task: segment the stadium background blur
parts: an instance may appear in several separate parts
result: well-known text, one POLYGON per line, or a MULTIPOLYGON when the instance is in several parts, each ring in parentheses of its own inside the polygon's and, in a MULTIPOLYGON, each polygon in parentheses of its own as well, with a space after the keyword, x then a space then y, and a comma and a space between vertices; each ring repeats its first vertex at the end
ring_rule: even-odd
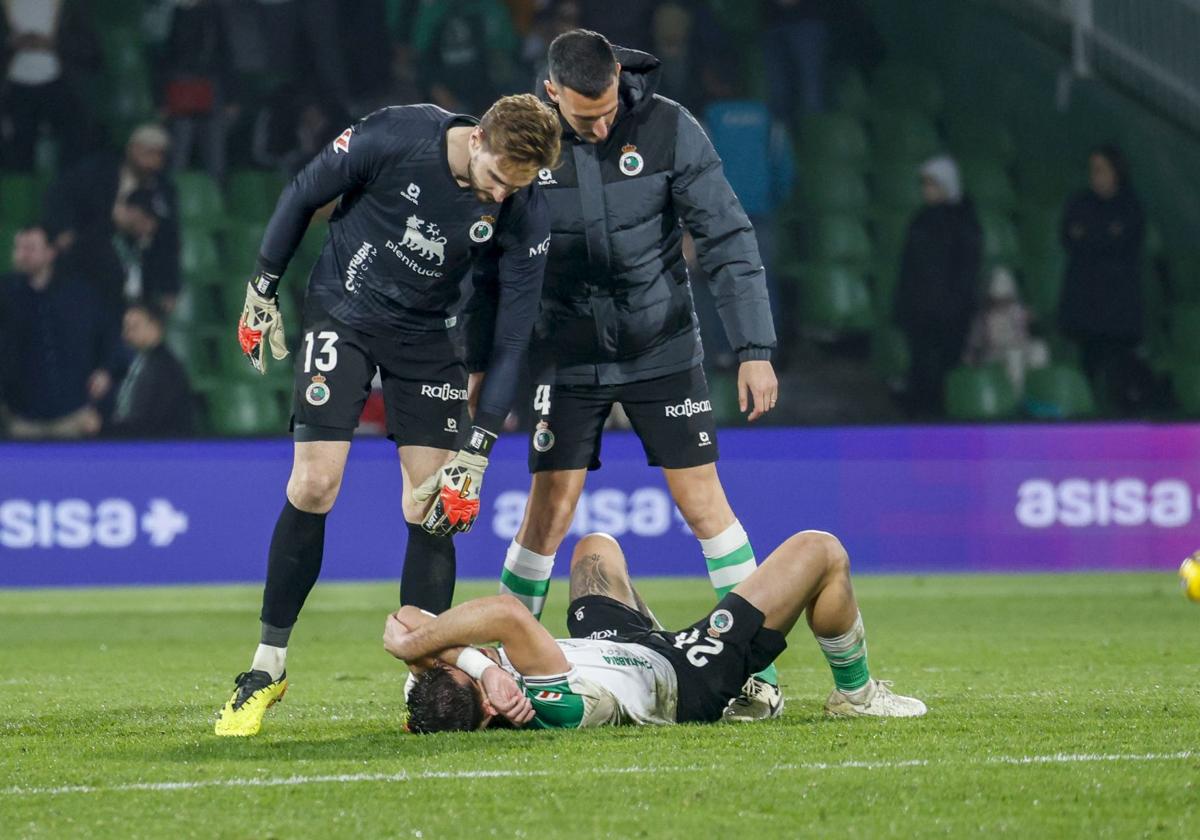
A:
MULTIPOLYGON (((1147 42, 1107 52, 1105 39, 1135 32, 1128 2, 1096 2, 1090 40, 1071 42, 1070 3, 930 1, 913 15, 907 4, 876 2, 604 2, 327 0, 64 2, 54 40, 58 72, 22 80, 17 61, 44 47, 15 37, 24 3, 7 3, 10 68, 3 101, 4 171, 0 178, 0 241, 7 245, 22 226, 40 222, 59 243, 54 285, 71 287, 76 307, 108 313, 46 345, 5 350, 8 405, 49 400, 57 411, 95 409, 95 419, 66 426, 6 424, 13 437, 285 435, 291 380, 287 363, 259 381, 233 340, 233 324, 264 226, 285 179, 352 120, 382 105, 427 101, 475 114, 501 93, 531 90, 550 38, 571 26, 594 26, 619 44, 647 50, 664 61, 660 90, 701 116, 762 241, 780 337, 781 404, 762 422, 787 425, 1099 418, 1173 419, 1200 415, 1200 256, 1193 237, 1200 221, 1196 68, 1171 47, 1200 28, 1194 7, 1168 1, 1173 19, 1136 30, 1147 42), (1061 231, 1064 208, 1087 188, 1089 149, 1112 143, 1129 161, 1130 226, 1146 224, 1126 253, 1085 256, 1085 293, 1059 312, 1069 258, 1061 231), (129 422, 129 372, 140 348, 120 338, 124 305, 141 300, 167 312, 165 342, 187 371, 194 407, 190 417, 129 422), (934 224, 933 243, 919 233, 920 165, 937 155, 952 155, 977 225, 977 257, 951 258, 958 234, 934 224), (154 234, 110 216, 113 175, 131 132, 149 122, 168 129, 162 172, 119 187, 115 203, 146 204, 154 234), (911 258, 943 265, 904 280, 905 246, 918 230, 911 258), (1094 314, 1114 297, 1125 317, 1113 325, 1094 314), (1116 347, 1107 363, 1088 358, 1090 344, 1116 347), (1083 336, 1071 306, 1096 328, 1083 336)), ((698 267, 692 266, 718 423, 738 424, 734 366, 698 267)), ((315 220, 282 285, 285 320, 295 326, 307 273, 324 239, 325 223, 315 220)), ((9 340, 29 298, 11 293, 22 279, 5 277, 9 340)), ((371 403, 361 432, 381 431, 371 403)))

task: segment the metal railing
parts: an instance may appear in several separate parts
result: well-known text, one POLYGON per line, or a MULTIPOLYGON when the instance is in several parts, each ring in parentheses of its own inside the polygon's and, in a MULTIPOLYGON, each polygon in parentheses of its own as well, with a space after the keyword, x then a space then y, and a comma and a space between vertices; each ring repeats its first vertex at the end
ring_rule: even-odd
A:
POLYGON ((1082 77, 1097 75, 1115 83, 1200 134, 1200 0, 981 0, 984 4, 1002 8, 1035 27, 1036 31, 1070 50, 1073 72, 1082 77))

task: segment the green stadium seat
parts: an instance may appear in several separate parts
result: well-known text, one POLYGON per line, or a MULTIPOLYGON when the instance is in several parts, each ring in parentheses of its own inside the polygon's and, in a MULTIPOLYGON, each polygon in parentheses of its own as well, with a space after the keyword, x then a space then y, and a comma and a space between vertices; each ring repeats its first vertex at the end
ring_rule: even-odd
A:
POLYGON ((206 232, 185 228, 181 232, 181 267, 187 282, 199 284, 221 284, 224 280, 218 250, 212 236, 206 232))
POLYGON ((223 241, 224 265, 230 275, 247 279, 254 270, 266 225, 261 223, 236 219, 224 230, 223 241))
POLYGON ((857 217, 843 214, 829 214, 812 220, 808 227, 808 255, 812 261, 847 263, 862 267, 866 266, 872 258, 872 245, 863 223, 857 217))
POLYGON ((801 173, 800 195, 804 207, 810 214, 820 214, 832 212, 861 213, 868 207, 869 199, 866 183, 858 169, 847 165, 831 165, 801 173))
POLYGON ((248 382, 224 382, 206 386, 204 393, 210 426, 215 433, 227 436, 281 434, 286 432, 287 419, 283 414, 275 393, 260 383, 248 382))
MULTIPOLYGON (((4 173, 0 178, 0 224, 16 228, 36 221, 40 218, 43 184, 36 175, 22 173, 4 173)), ((10 240, 4 247, 12 245, 10 240)))
POLYGON ((1095 414, 1096 406, 1090 386, 1082 370, 1074 366, 1062 364, 1055 364, 1044 368, 1032 370, 1027 373, 1025 384, 1026 411, 1032 416, 1041 419, 1076 419, 1089 417, 1095 414))
POLYGON ((964 158, 979 156, 986 156, 997 160, 1003 164, 1010 164, 1017 156, 1016 144, 1012 134, 1003 122, 988 115, 973 111, 959 111, 946 115, 943 121, 950 147, 957 156, 964 158))
POLYGON ((1178 358, 1193 361, 1200 361, 1200 305, 1179 305, 1171 308, 1168 315, 1170 345, 1178 358))
POLYGON ((1020 205, 1017 212, 1017 222, 1022 253, 1028 257, 1047 255, 1062 252, 1059 227, 1062 209, 1058 207, 1027 204, 1020 205))
POLYGON ((1021 204, 1031 203, 1041 206, 1062 208, 1069 197, 1085 185, 1085 171, 1079 161, 1041 158, 1034 155, 1022 155, 1016 162, 1016 184, 1021 204))
POLYGON ((880 66, 873 75, 871 86, 872 98, 886 107, 895 107, 899 106, 916 109, 931 117, 939 113, 943 104, 943 89, 937 74, 928 68, 897 62, 889 62, 880 66))
POLYGON ((718 426, 728 426, 735 425, 742 417, 739 406, 738 399, 736 375, 730 373, 714 371, 706 374, 709 385, 710 398, 712 403, 714 420, 718 426))
POLYGON ((20 227, 19 225, 0 224, 0 268, 4 271, 9 271, 13 270, 11 263, 15 236, 20 227))
POLYGON ((238 219, 264 225, 271 215, 286 181, 283 177, 275 173, 252 170, 244 170, 231 173, 227 189, 229 214, 238 219))
POLYGON ((1000 162, 989 158, 964 158, 960 162, 965 190, 978 208, 1003 212, 1010 212, 1017 207, 1017 196, 1011 179, 1000 162))
POLYGON ((1073 341, 1057 333, 1051 333, 1046 338, 1051 362, 1058 364, 1064 364, 1078 367, 1081 363, 1081 352, 1078 345, 1073 341))
POLYGON ((798 138, 797 156, 804 166, 803 172, 831 162, 855 163, 864 161, 869 155, 869 144, 862 124, 858 119, 845 114, 827 113, 808 116, 802 122, 798 138))
POLYGON ((1190 252, 1180 249, 1168 255, 1168 265, 1169 283, 1173 302, 1193 304, 1200 303, 1200 253, 1190 252))
POLYGON ((872 107, 872 100, 865 81, 861 72, 853 68, 844 68, 838 75, 834 83, 833 100, 838 111, 858 117, 864 116, 872 107))
POLYGON ((1008 216, 997 212, 980 212, 979 219, 983 232, 983 260, 985 268, 1001 265, 1016 269, 1020 264, 1020 247, 1015 227, 1008 216))
POLYGON ((178 195, 180 216, 185 227, 207 230, 217 230, 227 226, 224 203, 219 187, 207 173, 199 171, 186 171, 175 174, 175 179, 178 195))
POLYGON ((902 387, 908 376, 911 366, 911 355, 906 336, 898 328, 889 325, 876 330, 872 336, 871 347, 871 359, 872 367, 878 376, 893 388, 902 387))
POLYGON ((973 367, 961 366, 949 373, 946 382, 946 408, 948 416, 953 420, 972 421, 1006 419, 1015 416, 1018 406, 1018 399, 1004 371, 998 366, 973 367))
POLYGON ((917 163, 939 152, 942 146, 936 127, 929 117, 919 111, 897 108, 875 110, 868 116, 874 142, 873 168, 877 168, 905 163, 917 163))
POLYGON ((1185 415, 1191 417, 1200 416, 1200 364, 1173 364, 1170 375, 1171 387, 1180 410, 1185 415))
POLYGON ((1065 255, 1058 253, 1024 258, 1022 280, 1021 284, 1024 301, 1041 320, 1051 323, 1056 322, 1061 291, 1065 261, 1065 255))
POLYGON ((873 190, 873 209, 876 215, 890 214, 900 212, 905 214, 905 221, 919 207, 922 201, 918 169, 916 164, 905 162, 897 164, 880 166, 873 171, 871 179, 873 190))
POLYGON ((823 337, 832 337, 849 333, 867 332, 874 326, 876 319, 872 307, 869 289, 863 273, 845 265, 829 264, 811 264, 805 267, 801 280, 801 288, 799 322, 816 331, 823 337))

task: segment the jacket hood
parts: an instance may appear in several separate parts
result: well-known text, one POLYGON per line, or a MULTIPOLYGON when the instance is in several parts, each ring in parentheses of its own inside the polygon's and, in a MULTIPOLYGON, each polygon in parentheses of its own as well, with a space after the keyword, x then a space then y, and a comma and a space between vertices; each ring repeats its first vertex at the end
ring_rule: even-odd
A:
POLYGON ((648 53, 628 48, 614 47, 614 55, 622 67, 619 79, 619 95, 624 104, 633 112, 646 105, 657 90, 661 75, 661 61, 648 53))

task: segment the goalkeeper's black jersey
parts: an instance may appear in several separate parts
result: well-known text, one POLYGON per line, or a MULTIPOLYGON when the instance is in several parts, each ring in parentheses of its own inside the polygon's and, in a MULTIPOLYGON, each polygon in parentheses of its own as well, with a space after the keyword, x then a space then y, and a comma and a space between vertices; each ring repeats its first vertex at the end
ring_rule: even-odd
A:
POLYGON ((500 205, 480 202, 472 189, 458 186, 448 166, 446 132, 455 125, 475 125, 476 120, 429 105, 385 107, 356 123, 320 152, 284 189, 263 238, 259 259, 265 271, 282 275, 315 211, 340 195, 321 255, 310 276, 308 294, 333 317, 365 333, 385 337, 447 329, 453 326, 459 309, 461 281, 473 264, 499 281, 501 302, 495 318, 492 362, 479 406, 481 414, 507 414, 521 362, 538 309, 550 227, 542 196, 534 185, 520 190, 500 205))

